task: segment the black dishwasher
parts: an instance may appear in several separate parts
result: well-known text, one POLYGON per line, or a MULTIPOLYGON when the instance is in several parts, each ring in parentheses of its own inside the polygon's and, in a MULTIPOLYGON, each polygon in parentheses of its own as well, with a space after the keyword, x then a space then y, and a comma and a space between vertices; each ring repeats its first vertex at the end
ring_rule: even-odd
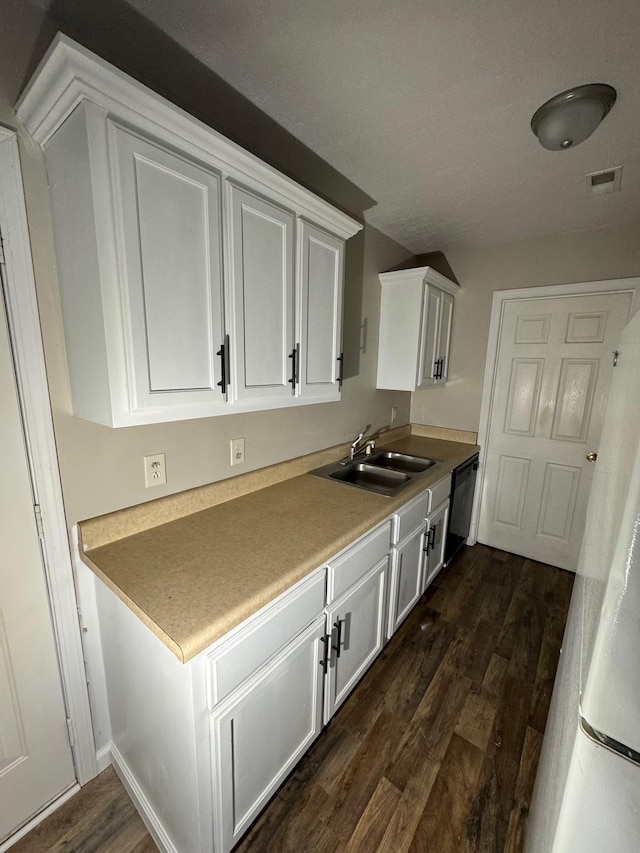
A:
POLYGON ((447 534, 445 549, 445 564, 448 564, 464 544, 469 534, 475 486, 476 475, 479 455, 476 454, 453 470, 450 503, 449 528, 447 534))

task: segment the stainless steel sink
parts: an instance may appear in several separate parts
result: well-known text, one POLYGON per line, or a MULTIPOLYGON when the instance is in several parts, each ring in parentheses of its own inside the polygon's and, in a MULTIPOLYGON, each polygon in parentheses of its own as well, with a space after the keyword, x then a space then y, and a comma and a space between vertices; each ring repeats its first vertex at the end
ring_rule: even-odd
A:
POLYGON ((328 474, 330 478, 383 494, 393 494, 411 480, 408 474, 383 468, 365 463, 353 462, 347 465, 340 466, 328 474))
POLYGON ((436 460, 387 451, 381 451, 370 457, 352 460, 342 460, 311 471, 313 475, 343 483, 385 496, 393 496, 427 473, 437 462, 436 460))
POLYGON ((367 459, 367 464, 385 469, 389 469, 395 471, 410 473, 419 473, 427 470, 436 464, 435 460, 396 452, 384 451, 376 454, 367 459))

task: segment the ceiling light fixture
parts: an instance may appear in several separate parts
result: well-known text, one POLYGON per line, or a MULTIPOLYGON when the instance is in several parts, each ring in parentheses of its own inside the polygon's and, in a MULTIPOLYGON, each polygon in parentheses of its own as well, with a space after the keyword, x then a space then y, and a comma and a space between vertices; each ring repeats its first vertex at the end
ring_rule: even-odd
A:
POLYGON ((543 147, 552 150, 561 150, 577 146, 591 135, 608 113, 615 102, 617 94, 614 88, 606 84, 587 84, 570 89, 555 96, 542 105, 534 114, 531 121, 531 127, 543 147))

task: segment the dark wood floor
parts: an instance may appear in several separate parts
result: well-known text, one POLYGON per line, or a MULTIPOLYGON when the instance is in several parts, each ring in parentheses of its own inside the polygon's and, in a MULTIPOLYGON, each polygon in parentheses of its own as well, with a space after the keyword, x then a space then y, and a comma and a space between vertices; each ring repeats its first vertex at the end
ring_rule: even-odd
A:
MULTIPOLYGON (((573 581, 572 574, 482 546, 474 546, 442 572, 367 675, 238 847, 236 853, 462 853, 517 853, 522 850, 529 805, 573 581)), ((84 853, 147 853, 155 848, 111 770, 105 772, 14 848, 15 853, 56 850, 84 853)))
POLYGON ((68 853, 157 853, 157 848, 112 767, 110 767, 85 786, 73 797, 27 835, 11 847, 11 853, 48 853, 52 851, 68 853))

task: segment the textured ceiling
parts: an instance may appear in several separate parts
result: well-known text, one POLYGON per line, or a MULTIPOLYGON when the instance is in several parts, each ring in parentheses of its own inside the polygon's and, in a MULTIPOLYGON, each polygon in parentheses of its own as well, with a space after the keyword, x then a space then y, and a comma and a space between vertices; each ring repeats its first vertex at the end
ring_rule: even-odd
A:
POLYGON ((597 228, 640 220, 640 3, 636 0, 485 0, 481 3, 457 0, 236 0, 126 0, 129 4, 374 199, 366 219, 415 253, 500 242, 536 235, 597 228), (595 134, 577 149, 550 153, 541 147, 529 129, 531 115, 542 102, 560 91, 585 82, 606 82, 618 89, 618 102, 595 134), (586 193, 585 173, 623 164, 622 192, 593 198, 586 193))

